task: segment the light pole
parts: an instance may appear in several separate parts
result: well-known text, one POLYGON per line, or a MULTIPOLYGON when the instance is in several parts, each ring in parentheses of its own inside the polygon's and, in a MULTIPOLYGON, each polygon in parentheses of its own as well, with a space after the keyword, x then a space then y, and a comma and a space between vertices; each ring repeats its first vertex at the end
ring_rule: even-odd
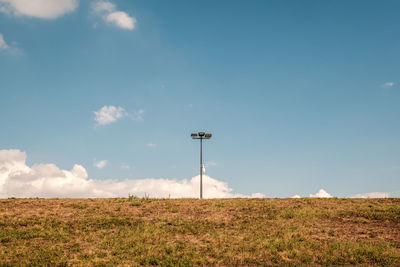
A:
POLYGON ((204 198, 203 197, 202 179, 203 170, 202 157, 202 140, 205 139, 209 139, 213 136, 212 135, 211 133, 199 132, 197 133, 192 133, 191 136, 192 139, 199 139, 200 141, 200 199, 204 198))

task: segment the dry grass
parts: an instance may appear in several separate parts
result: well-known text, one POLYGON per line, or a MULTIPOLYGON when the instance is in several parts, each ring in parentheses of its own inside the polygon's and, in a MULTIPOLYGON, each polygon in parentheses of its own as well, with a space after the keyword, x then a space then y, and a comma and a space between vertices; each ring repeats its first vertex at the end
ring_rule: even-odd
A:
POLYGON ((400 266, 400 199, 235 199, 207 200, 185 199, 142 199, 132 197, 111 199, 0 199, 0 266, 30 265, 35 266, 52 265, 94 265, 98 266, 121 265, 125 266, 140 265, 186 266, 199 265, 304 265, 355 265, 400 266))

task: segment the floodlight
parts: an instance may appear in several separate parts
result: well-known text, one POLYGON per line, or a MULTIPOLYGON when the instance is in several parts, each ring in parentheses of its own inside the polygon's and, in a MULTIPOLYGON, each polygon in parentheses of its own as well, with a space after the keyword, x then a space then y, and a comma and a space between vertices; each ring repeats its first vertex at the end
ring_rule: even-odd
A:
POLYGON ((202 143, 203 139, 209 139, 213 136, 212 135, 211 133, 199 132, 197 133, 199 134, 193 133, 191 134, 191 138, 194 139, 199 139, 200 141, 200 199, 202 199, 203 195, 202 178, 203 171, 202 154, 202 143))

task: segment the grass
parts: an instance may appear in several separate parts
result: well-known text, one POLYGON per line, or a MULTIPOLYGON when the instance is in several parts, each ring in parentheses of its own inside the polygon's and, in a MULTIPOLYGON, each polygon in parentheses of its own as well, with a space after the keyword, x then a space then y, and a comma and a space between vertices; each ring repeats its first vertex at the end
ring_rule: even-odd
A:
POLYGON ((260 266, 280 265, 299 266, 321 265, 326 266, 341 265, 400 266, 400 199, 221 199, 207 200, 185 199, 155 199, 130 196, 126 198, 100 199, 0 199, 0 266, 56 266, 87 265, 91 266, 130 265, 194 266, 201 265, 227 265, 260 266))

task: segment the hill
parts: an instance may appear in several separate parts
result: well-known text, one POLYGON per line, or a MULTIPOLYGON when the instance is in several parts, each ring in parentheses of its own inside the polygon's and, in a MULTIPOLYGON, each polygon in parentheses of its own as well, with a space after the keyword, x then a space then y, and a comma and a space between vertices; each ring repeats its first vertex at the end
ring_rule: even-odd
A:
POLYGON ((15 265, 49 265, 53 266, 84 265, 106 266, 113 265, 161 265, 166 266, 219 265, 353 265, 400 266, 400 199, 216 199, 208 200, 186 199, 155 199, 130 197, 110 199, 0 199, 0 266, 15 265))

